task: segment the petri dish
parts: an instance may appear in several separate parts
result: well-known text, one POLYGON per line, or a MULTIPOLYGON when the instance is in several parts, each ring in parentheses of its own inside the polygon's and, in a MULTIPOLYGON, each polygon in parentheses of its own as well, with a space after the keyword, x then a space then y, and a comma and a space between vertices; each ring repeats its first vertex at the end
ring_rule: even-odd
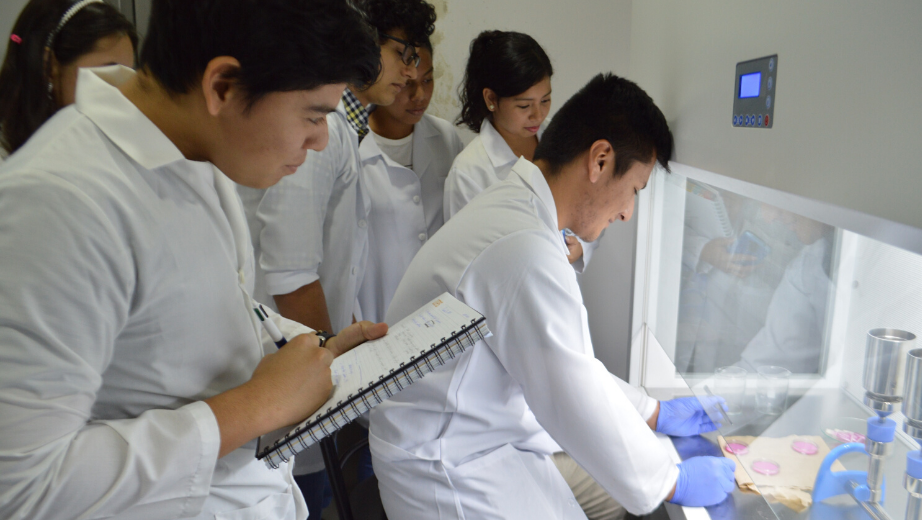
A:
POLYGON ((808 441, 800 440, 796 440, 792 443, 791 448, 796 452, 805 455, 814 455, 818 453, 819 447, 815 443, 808 441))
POLYGON ((854 442, 861 443, 865 442, 865 434, 867 427, 866 419, 862 419, 850 417, 841 417, 832 420, 822 428, 822 432, 827 439, 829 439, 831 445, 834 446, 841 444, 854 442))
POLYGON ((751 469, 757 473, 768 476, 777 475, 780 471, 780 465, 773 461, 766 459, 759 459, 752 462, 751 469))
POLYGON ((731 442, 726 444, 726 452, 736 455, 744 455, 749 452, 747 444, 741 443, 731 442))

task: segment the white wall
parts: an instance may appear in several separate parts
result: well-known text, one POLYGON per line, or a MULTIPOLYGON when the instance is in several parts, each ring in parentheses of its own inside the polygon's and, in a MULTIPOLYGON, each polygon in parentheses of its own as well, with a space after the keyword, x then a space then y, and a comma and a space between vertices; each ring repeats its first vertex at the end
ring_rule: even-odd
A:
MULTIPOLYGON (((457 91, 467 60, 470 41, 481 31, 490 29, 513 30, 529 34, 539 42, 548 54, 555 69, 552 81, 553 97, 551 114, 598 72, 612 72, 623 76, 628 74, 631 33, 631 0, 581 0, 577 2, 535 2, 531 0, 430 0, 436 7, 439 18, 433 42, 435 47, 436 91, 429 112, 452 121, 460 112, 457 91)), ((630 329, 631 293, 635 226, 617 223, 608 230, 586 273, 580 278, 590 319, 590 326, 597 355, 611 371, 627 379, 630 329)), ((474 137, 471 132, 462 129, 462 138, 467 142, 474 137)))
POLYGON ((771 2, 752 0, 643 0, 633 4, 630 77, 646 89, 665 112, 677 139, 676 160, 692 166, 922 228, 922 209, 918 195, 922 190, 918 153, 922 137, 922 60, 918 60, 922 42, 922 2, 915 0, 864 1, 860 0, 778 0, 771 2), (731 127, 735 66, 737 62, 778 53, 774 127, 771 131, 731 127))
POLYGON ((9 36, 22 8, 26 5, 27 0, 2 0, 0 3, 0 62, 5 57, 8 45, 10 42, 9 36))

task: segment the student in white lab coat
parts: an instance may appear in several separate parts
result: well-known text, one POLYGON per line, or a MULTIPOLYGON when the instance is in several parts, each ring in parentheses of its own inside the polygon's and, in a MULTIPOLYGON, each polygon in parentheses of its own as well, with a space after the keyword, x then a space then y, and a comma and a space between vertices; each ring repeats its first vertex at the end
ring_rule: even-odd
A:
POLYGON ((446 290, 485 315, 494 335, 371 411, 370 444, 382 498, 389 517, 403 519, 586 519, 550 456, 561 447, 632 514, 648 513, 666 499, 686 506, 720 503, 734 487, 734 463, 726 458, 696 457, 675 465, 652 430, 678 436, 693 435, 716 428, 694 397, 658 402, 611 375, 594 356, 576 274, 568 264, 561 229, 568 227, 586 240, 594 240, 610 223, 631 218, 636 191, 644 188, 657 161, 665 166, 672 149, 672 137, 661 112, 638 86, 614 75, 599 75, 564 105, 550 125, 535 154, 535 163, 520 158, 507 179, 490 187, 447 223, 413 260, 392 301, 387 320, 399 320, 422 303, 446 290))
MULTIPOLYGON (((491 30, 482 32, 470 44, 470 54, 460 92, 462 110, 458 123, 466 126, 478 135, 455 160, 445 184, 445 220, 449 219, 481 192, 493 184, 506 178, 520 156, 530 160, 546 126, 546 121, 551 105, 551 79, 553 68, 544 50, 531 36, 522 33, 491 30)), ((570 260, 577 272, 582 273, 598 243, 584 244, 575 235, 569 234, 566 238, 570 260)))
POLYGON ((62 107, 72 104, 75 100, 77 73, 80 68, 118 64, 133 67, 138 38, 134 26, 113 7, 100 0, 88 0, 76 2, 69 0, 30 0, 18 17, 9 38, 7 50, 0 73, 0 141, 0 156, 7 156, 23 145, 34 132, 62 107))
POLYGON ((356 13, 340 0, 293 2, 286 0, 155 1, 138 74, 123 66, 80 70, 75 104, 60 111, 0 167, 0 256, 0 518, 29 520, 91 518, 133 519, 198 518, 303 520, 307 513, 288 466, 273 471, 254 457, 256 437, 304 419, 327 399, 332 385, 329 366, 335 356, 366 338, 381 337, 387 326, 361 323, 319 347, 318 338, 302 325, 272 316, 290 340, 280 351, 258 325, 251 296, 254 263, 244 215, 233 182, 265 188, 294 171, 309 149, 322 149, 327 140, 323 118, 333 110, 347 82, 374 81, 379 53, 372 35, 356 13))
MULTIPOLYGON (((416 79, 419 60, 416 47, 433 33, 436 16, 434 7, 422 0, 359 0, 353 3, 379 35, 381 73, 370 87, 351 86, 344 91, 342 101, 326 119, 331 141, 322 152, 308 154, 307 160, 295 173, 268 190, 238 189, 245 206, 258 261, 256 297, 271 301, 281 315, 314 328, 336 333, 363 317, 357 301, 368 255, 368 223, 372 197, 362 172, 359 145, 367 137, 369 106, 389 106, 410 80, 416 79)), ((297 456, 295 473, 303 490, 316 489, 324 483, 323 462, 319 449, 311 449, 297 456)), ((329 502, 329 498, 310 497, 311 512, 321 509, 320 501, 329 502)))
POLYGON ((422 246, 443 225, 443 187, 449 168, 463 146, 453 125, 447 121, 425 113, 431 99, 435 83, 431 44, 427 41, 417 50, 421 58, 417 79, 411 80, 390 106, 377 108, 370 116, 370 125, 373 139, 365 139, 360 146, 363 171, 371 198, 371 210, 368 220, 369 256, 359 296, 363 319, 383 321, 388 305, 409 263, 422 246))

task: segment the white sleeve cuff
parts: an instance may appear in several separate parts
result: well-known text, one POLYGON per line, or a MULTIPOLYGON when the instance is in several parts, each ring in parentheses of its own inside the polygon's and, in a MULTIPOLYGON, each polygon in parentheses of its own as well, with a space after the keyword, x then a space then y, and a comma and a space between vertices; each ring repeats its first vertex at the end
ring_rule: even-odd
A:
POLYGON ((220 429, 215 416, 209 405, 202 400, 179 408, 191 415, 200 433, 202 450, 198 465, 190 482, 189 497, 183 505, 183 517, 194 516, 200 513, 209 494, 214 472, 220 451, 221 441, 220 429))
POLYGON ((291 271, 265 272, 266 290, 271 296, 289 294, 320 279, 316 271, 291 271))

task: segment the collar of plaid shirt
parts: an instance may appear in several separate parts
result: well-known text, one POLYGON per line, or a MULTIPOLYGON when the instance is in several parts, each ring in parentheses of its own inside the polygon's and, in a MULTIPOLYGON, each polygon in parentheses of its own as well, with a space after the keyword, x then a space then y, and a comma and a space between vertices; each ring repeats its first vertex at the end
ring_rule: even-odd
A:
POLYGON ((359 143, 368 134, 369 130, 368 122, 370 113, 362 104, 349 88, 346 88, 342 98, 344 105, 347 120, 350 125, 357 133, 359 137, 359 143))

